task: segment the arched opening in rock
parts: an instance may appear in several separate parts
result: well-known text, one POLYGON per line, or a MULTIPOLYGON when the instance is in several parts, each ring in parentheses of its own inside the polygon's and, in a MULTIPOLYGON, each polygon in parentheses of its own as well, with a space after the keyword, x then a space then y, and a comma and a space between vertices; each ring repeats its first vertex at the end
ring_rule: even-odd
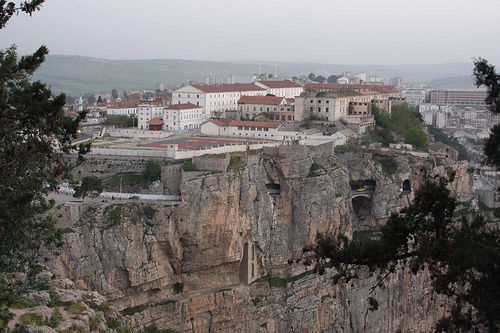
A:
POLYGON ((371 199, 365 196, 357 196, 352 199, 352 203, 354 211, 358 216, 365 217, 369 216, 371 212, 371 199))
POLYGON ((409 179, 407 179, 403 181, 403 186, 402 188, 403 192, 411 192, 411 184, 409 179))
POLYGON ((361 189, 365 189, 367 191, 375 191, 376 185, 376 180, 370 179, 367 179, 363 180, 351 180, 350 183, 351 190, 356 191, 361 189))
POLYGON ((268 193, 271 195, 281 195, 281 188, 280 184, 272 183, 270 183, 265 185, 268 193))

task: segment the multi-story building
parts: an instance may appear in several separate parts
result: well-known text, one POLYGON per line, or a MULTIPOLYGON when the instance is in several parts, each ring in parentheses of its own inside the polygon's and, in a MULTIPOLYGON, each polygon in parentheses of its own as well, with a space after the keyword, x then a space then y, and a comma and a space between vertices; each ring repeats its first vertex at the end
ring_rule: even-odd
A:
POLYGON ((388 102, 391 98, 399 102, 401 93, 391 86, 365 85, 320 84, 307 84, 305 87, 305 92, 295 100, 295 121, 301 121, 307 118, 312 117, 329 121, 336 121, 343 117, 348 116, 350 111, 354 116, 365 116, 371 114, 369 105, 372 101, 383 102, 377 104, 389 106, 388 112, 390 112, 390 106, 393 102, 388 102))
POLYGON ((138 107, 137 103, 119 103, 115 104, 108 104, 104 111, 106 111, 107 115, 126 115, 128 116, 137 115, 138 107))
POLYGON ((164 107, 151 104, 139 104, 137 114, 138 112, 138 128, 141 129, 149 129, 149 126, 148 121, 149 121, 155 118, 162 119, 163 117, 163 108, 164 107))
POLYGON ((261 115, 265 118, 271 120, 294 121, 294 106, 290 99, 287 99, 283 97, 269 96, 242 96, 238 102, 238 108, 240 116, 249 119, 254 119, 256 116, 261 115))
POLYGON ((204 121, 202 107, 189 103, 184 104, 173 104, 168 106, 164 108, 163 119, 165 126, 165 130, 185 130, 198 129, 204 121))
POLYGON ((424 88, 412 87, 408 87, 402 90, 402 95, 406 100, 408 104, 413 105, 418 105, 426 103, 428 96, 429 90, 424 88))
POLYGON ((238 106, 237 101, 243 96, 266 96, 266 89, 255 84, 243 84, 239 83, 237 84, 205 85, 206 84, 190 84, 178 89, 174 90, 172 94, 172 104, 183 104, 190 103, 202 108, 204 120, 208 120, 212 117, 221 117, 225 111, 237 110, 238 106))
POLYGON ((430 104, 443 105, 467 106, 486 107, 486 103, 485 100, 487 96, 487 92, 479 90, 475 91, 459 91, 437 90, 432 90, 430 93, 430 104))
POLYGON ((148 104, 140 104, 138 108, 138 128, 145 130, 163 130, 178 131, 195 129, 199 128, 204 121, 203 113, 201 107, 190 103, 186 103, 182 104, 176 104, 165 107, 148 104))
POLYGON ((391 85, 397 88, 401 88, 403 83, 403 81, 401 77, 394 77, 390 79, 390 85, 391 85))
POLYGON ((256 81, 255 83, 256 85, 266 89, 266 93, 274 95, 279 97, 292 98, 300 95, 303 91, 303 87, 294 82, 288 80, 284 80, 280 81, 276 80, 277 81, 256 81))

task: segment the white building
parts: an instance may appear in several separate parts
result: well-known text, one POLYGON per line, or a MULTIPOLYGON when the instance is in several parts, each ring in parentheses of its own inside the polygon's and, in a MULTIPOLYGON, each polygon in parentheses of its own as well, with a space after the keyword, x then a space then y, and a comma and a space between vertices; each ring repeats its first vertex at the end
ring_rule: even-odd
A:
POLYGON ((408 104, 413 105, 419 105, 425 103, 429 92, 429 90, 424 88, 413 87, 409 87, 402 90, 402 95, 406 100, 408 104))
POLYGON ((193 84, 187 85, 172 92, 172 104, 183 104, 190 103, 202 108, 204 120, 208 120, 212 117, 220 117, 226 111, 237 110, 238 106, 237 103, 241 96, 266 96, 266 89, 258 86, 253 84, 229 84, 215 85, 193 84))
POLYGON ((337 83, 340 84, 349 84, 349 79, 346 77, 341 77, 337 79, 337 83))
POLYGON ((108 116, 109 115, 126 115, 128 116, 137 115, 138 110, 138 106, 137 105, 133 106, 123 106, 117 105, 115 106, 108 106, 105 110, 108 116))
POLYGON ((147 129, 150 127, 149 126, 147 122, 154 118, 157 118, 162 119, 163 117, 163 107, 150 104, 142 104, 138 105, 138 128, 141 129, 147 129))
POLYGON ((236 137, 240 138, 269 140, 285 142, 296 142, 307 145, 318 145, 323 143, 332 142, 336 144, 341 144, 346 140, 341 137, 335 136, 326 136, 315 132, 311 133, 291 131, 284 131, 282 122, 264 121, 243 121, 224 118, 222 119, 214 119, 201 125, 201 133, 213 136, 236 137))
POLYGON ((276 80, 277 81, 256 81, 255 84, 260 87, 266 89, 266 94, 271 94, 279 97, 292 98, 300 95, 303 91, 303 87, 294 82, 288 80, 284 80, 280 81, 276 80))
POLYGON ((164 108, 163 119, 165 126, 165 130, 188 130, 195 129, 199 128, 204 121, 202 107, 189 103, 184 104, 173 104, 164 108))

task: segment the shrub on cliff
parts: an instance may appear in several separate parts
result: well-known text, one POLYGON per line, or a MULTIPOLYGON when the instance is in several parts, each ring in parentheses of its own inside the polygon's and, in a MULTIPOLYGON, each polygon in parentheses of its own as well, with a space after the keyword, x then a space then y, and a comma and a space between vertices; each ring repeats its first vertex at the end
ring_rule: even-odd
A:
POLYGON ((415 195, 414 202, 399 214, 392 214, 386 225, 382 227, 380 240, 350 240, 343 236, 336 238, 318 235, 316 251, 318 258, 330 258, 332 263, 340 270, 337 279, 354 278, 352 267, 358 265, 366 265, 373 269, 378 268, 387 273, 384 278, 393 273, 397 264, 403 261, 408 263, 414 273, 426 269, 430 271, 433 281, 434 290, 449 297, 453 304, 451 313, 437 324, 436 331, 454 332, 473 327, 479 331, 497 332, 500 327, 500 288, 498 288, 498 276, 500 276, 500 233, 498 229, 486 224, 483 218, 479 216, 457 220, 453 216, 457 202, 451 197, 445 179, 440 179, 436 182, 428 180, 415 195))

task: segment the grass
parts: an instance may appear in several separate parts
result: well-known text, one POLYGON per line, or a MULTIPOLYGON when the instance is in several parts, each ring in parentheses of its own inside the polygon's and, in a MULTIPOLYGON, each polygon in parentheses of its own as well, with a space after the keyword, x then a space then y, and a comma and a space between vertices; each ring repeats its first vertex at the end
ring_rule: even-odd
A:
POLYGON ((321 169, 322 170, 326 173, 326 169, 322 166, 320 164, 314 163, 313 163, 310 168, 310 169, 309 173, 307 177, 311 178, 312 177, 316 177, 322 175, 321 169))
POLYGON ((19 321, 23 324, 36 326, 40 326, 44 325, 45 321, 43 317, 43 316, 37 314, 31 313, 26 313, 22 315, 21 315, 19 319, 19 321))
POLYGON ((377 154, 373 154, 373 159, 381 165, 383 173, 390 176, 394 175, 398 168, 398 165, 394 157, 377 154))
POLYGON ((148 306, 146 305, 140 305, 138 306, 137 306, 125 309, 126 310, 121 311, 121 314, 125 316, 130 316, 136 313, 142 312, 148 308, 148 306))
POLYGON ((80 303, 74 302, 70 302, 65 308, 66 311, 72 314, 80 314, 86 311, 87 309, 88 308, 84 305, 80 303))
POLYGON ((183 166, 183 170, 187 172, 192 171, 198 171, 198 170, 195 166, 192 160, 193 159, 188 159, 184 162, 183 166))
POLYGON ((142 174, 130 173, 119 173, 121 174, 116 174, 104 182, 104 184, 108 186, 115 187, 115 188, 120 186, 120 177, 122 180, 122 186, 133 186, 141 184, 144 184, 145 180, 142 174))
POLYGON ((119 224, 122 218, 123 209, 123 205, 121 204, 115 204, 117 205, 107 206, 104 212, 104 215, 107 219, 109 223, 109 226, 114 226, 119 224))
POLYGON ((234 170, 232 171, 236 171, 246 166, 246 164, 241 158, 241 156, 237 155, 231 155, 230 161, 227 168, 227 171, 234 170))
POLYGON ((175 331, 171 329, 167 328, 168 329, 159 329, 156 325, 152 325, 144 328, 143 333, 175 333, 175 331))
POLYGON ((316 269, 311 269, 313 270, 306 271, 300 274, 287 278, 279 278, 267 276, 261 278, 253 282, 267 282, 268 286, 271 288, 287 288, 288 283, 291 283, 299 280, 309 275, 316 273, 316 269))

